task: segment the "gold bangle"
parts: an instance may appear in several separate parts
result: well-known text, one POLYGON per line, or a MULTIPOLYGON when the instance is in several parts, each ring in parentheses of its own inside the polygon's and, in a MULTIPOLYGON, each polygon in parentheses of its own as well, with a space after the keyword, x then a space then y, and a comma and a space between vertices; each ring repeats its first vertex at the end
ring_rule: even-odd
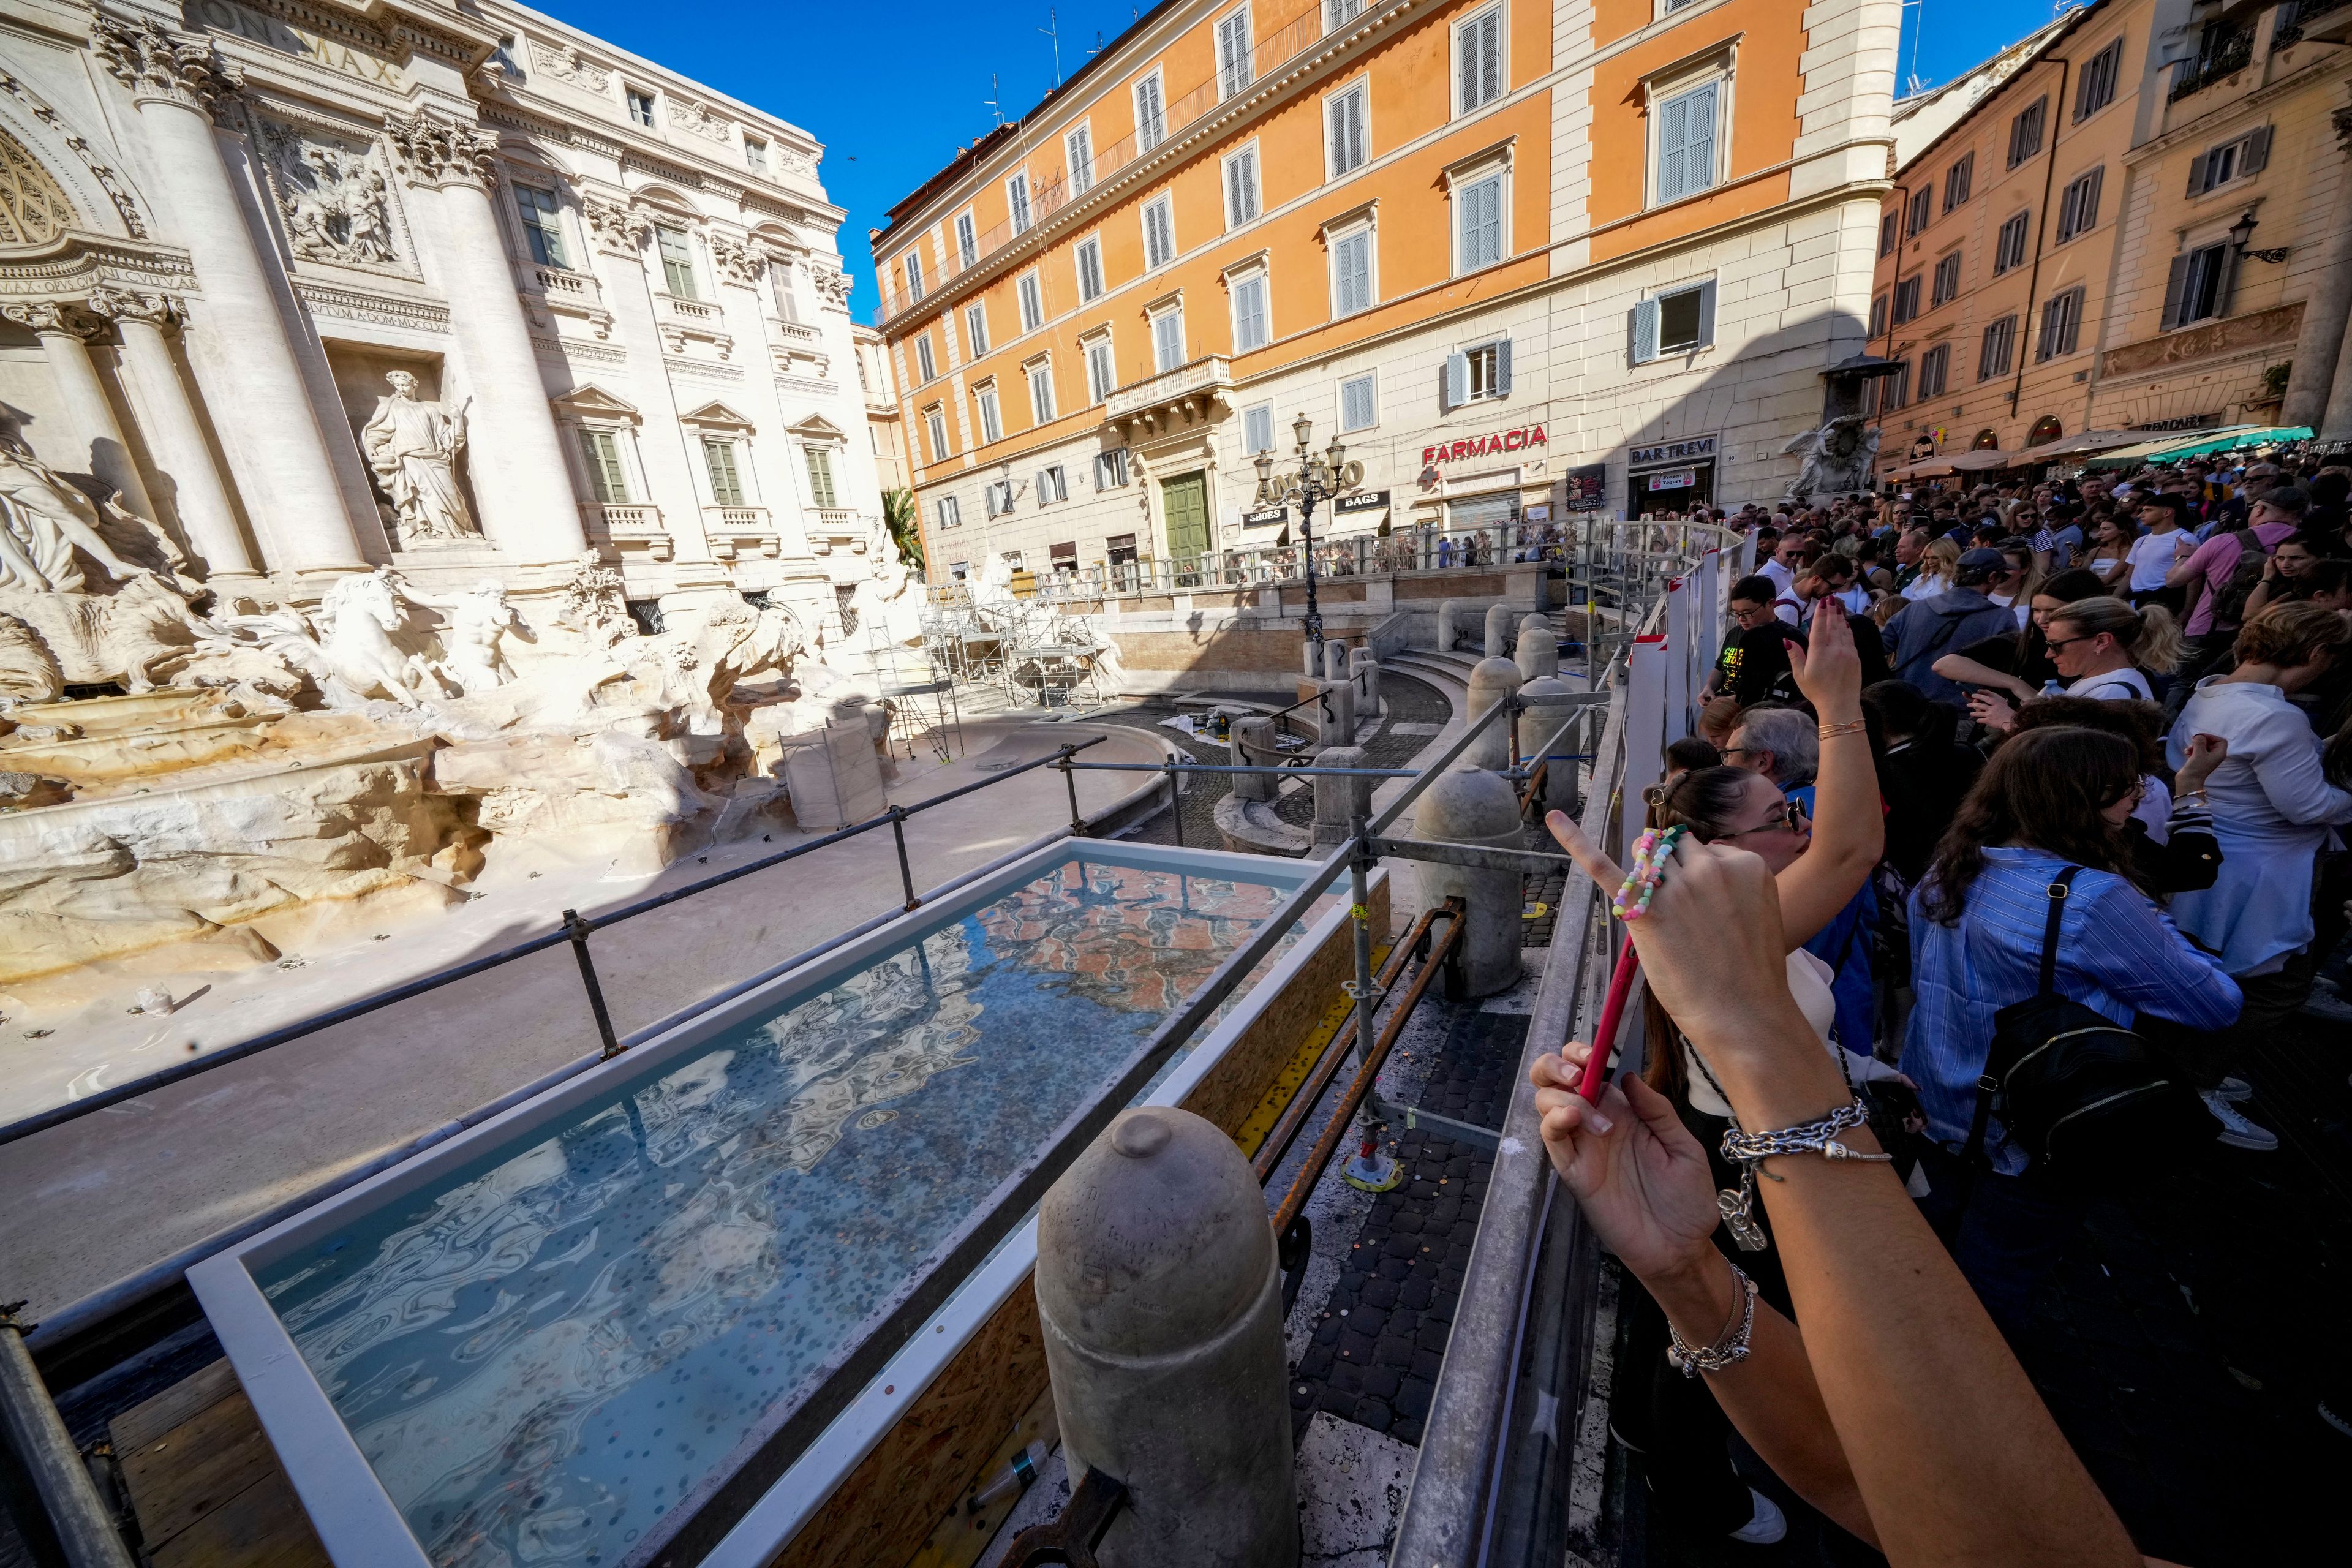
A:
POLYGON ((1824 741, 1844 735, 1865 733, 1867 726, 1865 720, 1857 720, 1844 723, 1819 725, 1817 732, 1819 739, 1824 741))

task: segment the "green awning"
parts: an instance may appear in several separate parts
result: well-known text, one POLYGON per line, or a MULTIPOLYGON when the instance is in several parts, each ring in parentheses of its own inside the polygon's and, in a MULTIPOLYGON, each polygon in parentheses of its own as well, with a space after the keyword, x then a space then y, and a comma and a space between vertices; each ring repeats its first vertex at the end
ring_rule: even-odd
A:
POLYGON ((2275 445, 2309 438, 2315 432, 2308 426, 2234 426, 2155 440, 2089 458, 2088 468, 2127 468, 2152 462, 2175 461, 2188 458, 2275 445))

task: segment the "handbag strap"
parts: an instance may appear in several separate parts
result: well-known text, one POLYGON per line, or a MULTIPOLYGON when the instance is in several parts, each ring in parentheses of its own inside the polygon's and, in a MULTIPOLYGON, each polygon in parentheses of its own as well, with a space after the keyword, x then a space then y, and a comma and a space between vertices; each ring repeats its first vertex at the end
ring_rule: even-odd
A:
MULTIPOLYGON (((2065 866, 2046 887, 2047 909, 2039 963, 2038 995, 2054 996, 2056 960, 2063 915, 2080 866, 2065 866)), ((1976 1086, 1976 1099, 1968 1136, 1961 1156, 1964 1166, 1972 1172, 1980 1160, 1993 1100, 2001 1085, 1996 1071, 2009 1065, 1993 1063, 1989 1044, 1988 1060, 1976 1086)))

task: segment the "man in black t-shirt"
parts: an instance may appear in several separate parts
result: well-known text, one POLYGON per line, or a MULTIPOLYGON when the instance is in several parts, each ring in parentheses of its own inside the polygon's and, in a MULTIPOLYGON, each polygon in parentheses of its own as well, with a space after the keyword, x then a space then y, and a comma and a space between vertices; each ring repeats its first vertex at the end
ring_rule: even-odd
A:
POLYGON ((1802 634, 1775 615, 1777 590, 1770 579, 1759 574, 1742 578, 1733 587, 1727 605, 1738 628, 1727 634, 1706 688, 1706 696, 1729 695, 1744 708, 1765 700, 1793 701, 1800 697, 1787 651, 1789 644, 1803 645, 1802 634))

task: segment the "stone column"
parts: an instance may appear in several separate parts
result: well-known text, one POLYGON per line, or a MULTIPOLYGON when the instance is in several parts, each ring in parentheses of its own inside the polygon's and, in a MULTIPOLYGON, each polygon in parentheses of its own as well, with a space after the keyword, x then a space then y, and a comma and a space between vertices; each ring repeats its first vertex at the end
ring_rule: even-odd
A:
POLYGON ((127 23, 100 16, 94 23, 91 47, 107 68, 131 89, 161 179, 155 195, 169 209, 174 237, 187 247, 203 293, 201 322, 212 351, 198 371, 208 405, 236 417, 238 444, 251 457, 253 472, 239 475, 249 501, 267 516, 267 534, 289 557, 270 565, 298 571, 364 571, 368 564, 272 286, 269 268, 215 142, 209 106, 217 95, 241 88, 242 79, 203 38, 179 38, 148 17, 127 23))
POLYGON ((79 306, 60 301, 0 306, 0 315, 35 332, 70 427, 56 433, 34 432, 35 446, 47 462, 67 472, 88 472, 113 489, 115 501, 125 510, 151 519, 157 515, 89 351, 87 339, 100 324, 79 306))
POLYGON ((496 140, 474 125, 423 110, 407 118, 387 116, 386 130, 410 188, 435 191, 440 221, 436 258, 472 405, 467 414, 475 495, 488 538, 520 563, 552 563, 574 559, 587 548, 578 505, 491 200, 495 181, 496 140))
POLYGON ((114 321, 139 399, 142 430, 155 463, 173 487, 173 506, 182 531, 215 584, 258 574, 165 334, 167 324, 184 314, 181 303, 168 296, 107 289, 90 299, 91 310, 114 321))
MULTIPOLYGON (((2279 416, 2282 425, 2307 425, 2319 431, 2326 425, 2330 411, 2340 406, 2342 398, 2330 394, 2342 383, 2339 362, 2347 332, 2347 313, 2352 313, 2352 223, 2343 212, 2343 196, 2352 194, 2352 171, 2341 154, 2352 149, 2352 110, 2336 110, 2337 146, 2337 222, 2324 269, 2313 283, 2296 341, 2292 366, 2279 416)), ((2352 421, 2352 409, 2336 415, 2337 424, 2352 421)))

